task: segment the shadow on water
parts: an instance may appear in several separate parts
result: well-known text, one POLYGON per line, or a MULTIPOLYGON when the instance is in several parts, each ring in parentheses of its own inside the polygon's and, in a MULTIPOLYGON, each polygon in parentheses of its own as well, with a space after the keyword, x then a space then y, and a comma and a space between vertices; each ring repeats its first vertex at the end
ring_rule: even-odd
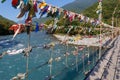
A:
POLYGON ((77 73, 76 68, 72 69, 71 68, 67 71, 69 72, 66 72, 66 74, 64 78, 61 80, 73 80, 78 76, 81 74, 79 73, 82 68, 82 63, 78 65, 79 70, 78 71, 77 73), (80 68, 81 68, 81 69, 80 70, 80 68))
MULTIPOLYGON (((80 80, 82 80, 88 75, 85 75, 82 69, 83 69, 83 63, 79 62, 78 67, 78 71, 76 71, 76 68, 72 69, 71 68, 67 71, 69 72, 66 72, 65 77, 61 80, 75 80, 76 77, 80 75, 84 76, 83 79, 80 80), (81 72, 81 70, 82 70, 82 71, 81 72), (69 76, 69 77, 68 78, 68 76, 69 76)), ((95 52, 90 55, 90 60, 91 62, 93 58, 93 54, 95 54, 99 51, 97 49, 95 52)), ((87 65, 88 61, 88 60, 89 59, 85 58, 85 68, 88 68, 86 67, 91 65, 87 65)), ((91 68, 92 68, 92 67, 91 66, 91 68)))
POLYGON ((74 70, 71 70, 67 72, 65 76, 62 80, 74 80, 74 78, 77 78, 75 77, 79 75, 78 71, 77 73, 75 67, 74 70))
POLYGON ((0 42, 0 49, 13 47, 14 46, 20 43, 20 42, 10 39, 6 38, 5 39, 1 39, 0 42))

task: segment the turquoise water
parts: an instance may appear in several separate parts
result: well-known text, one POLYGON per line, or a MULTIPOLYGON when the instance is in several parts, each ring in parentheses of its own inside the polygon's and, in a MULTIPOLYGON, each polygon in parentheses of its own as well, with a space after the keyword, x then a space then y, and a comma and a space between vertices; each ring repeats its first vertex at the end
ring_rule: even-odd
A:
MULTIPOLYGON (((76 63, 76 58, 73 54, 72 56, 72 50, 73 52, 75 50, 75 46, 69 45, 68 48, 69 52, 71 55, 68 56, 68 66, 66 69, 66 64, 65 64, 66 59, 64 55, 64 54, 66 51, 66 46, 59 43, 52 35, 48 35, 43 31, 36 33, 32 32, 31 35, 30 44, 33 46, 39 46, 50 43, 50 42, 54 42, 56 43, 56 47, 55 45, 52 55, 53 53, 53 59, 55 59, 57 57, 61 57, 61 60, 57 62, 58 61, 53 61, 52 70, 52 76, 53 76, 52 80, 82 80, 86 77, 85 76, 83 71, 87 71, 91 69, 94 65, 97 60, 98 57, 97 52, 97 48, 91 47, 90 48, 90 55, 89 60, 91 61, 91 65, 87 64, 88 60, 88 58, 89 57, 85 56, 85 61, 82 57, 84 52, 84 56, 85 55, 89 52, 87 52, 88 48, 85 48, 84 51, 83 51, 79 51, 78 60, 78 71, 76 71, 76 66, 75 61, 76 63)), ((26 71, 26 57, 22 54, 17 54, 15 55, 6 55, 1 59, 0 60, 0 80, 10 80, 11 78, 15 76, 19 73, 25 73, 26 71)), ((22 33, 24 34, 19 34, 12 42, 12 36, 0 36, 0 53, 7 50, 19 49, 27 47, 28 38, 26 33, 22 33)), ((29 56, 29 70, 31 70, 36 67, 43 64, 50 59, 50 55, 52 51, 51 49, 49 50, 44 49, 40 47, 33 49, 29 56)), ((50 66, 51 65, 47 64, 35 70, 28 74, 28 79, 31 80, 45 80, 47 76, 51 75, 49 70, 50 66)))

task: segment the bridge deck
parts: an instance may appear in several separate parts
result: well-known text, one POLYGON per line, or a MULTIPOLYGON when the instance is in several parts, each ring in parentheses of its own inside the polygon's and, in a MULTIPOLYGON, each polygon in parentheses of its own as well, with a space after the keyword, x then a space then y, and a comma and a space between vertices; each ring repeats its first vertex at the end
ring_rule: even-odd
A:
POLYGON ((94 68, 90 73, 89 76, 84 80, 120 80, 120 36, 119 36, 112 45, 112 46, 98 62, 94 68))

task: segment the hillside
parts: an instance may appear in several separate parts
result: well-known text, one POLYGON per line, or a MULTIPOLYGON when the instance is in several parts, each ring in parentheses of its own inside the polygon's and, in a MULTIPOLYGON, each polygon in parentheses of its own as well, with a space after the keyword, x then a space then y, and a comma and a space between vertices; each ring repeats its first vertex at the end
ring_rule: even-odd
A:
POLYGON ((0 15, 0 35, 6 35, 10 34, 8 30, 8 28, 12 25, 16 23, 12 21, 5 18, 0 15))
MULTIPOLYGON (((103 2, 103 8, 102 17, 103 17, 102 21, 106 23, 111 25, 112 15, 113 12, 115 7, 116 7, 117 4, 119 4, 117 10, 116 9, 116 13, 115 16, 114 14, 115 18, 114 20, 118 19, 115 17, 117 16, 119 21, 118 22, 119 26, 120 24, 120 16, 118 12, 120 9, 120 1, 118 0, 103 0, 102 4, 103 2)), ((98 5, 98 3, 97 3, 92 6, 83 11, 83 14, 89 17, 96 18, 98 18, 98 14, 96 14, 96 10, 98 5)), ((115 21, 114 25, 115 23, 116 23, 115 21)), ((115 25, 115 26, 116 26, 117 25, 115 25)))
POLYGON ((33 19, 33 23, 35 24, 35 22, 39 22, 40 24, 43 23, 44 23, 48 20, 52 18, 48 17, 43 17, 42 19, 36 18, 33 19))
MULTIPOLYGON (((65 9, 75 12, 79 13, 85 9, 89 7, 98 1, 96 0, 76 0, 72 2, 63 6, 62 8, 65 9)), ((40 23, 42 23, 46 22, 49 18, 45 18, 39 19, 40 18, 36 18, 32 20, 34 21, 32 22, 36 21, 40 23)))
MULTIPOLYGON (((75 0, 75 1, 64 6, 62 7, 65 9, 79 13, 82 13, 87 16, 93 18, 97 19, 98 18, 98 14, 96 13, 98 5, 98 0, 75 0), (84 10, 81 12, 79 11, 84 10)), ((118 3, 118 7, 116 11, 117 13, 113 16, 115 16, 115 19, 113 20, 115 20, 114 24, 116 27, 116 21, 116 20, 118 18, 118 22, 117 23, 119 23, 119 25, 117 25, 118 27, 120 25, 120 16, 118 12, 120 9, 120 1, 118 0, 103 0, 102 4, 103 3, 102 21, 104 22, 111 25, 112 19, 112 14, 114 10, 114 9, 118 3), (118 17, 116 19, 116 17, 117 15, 118 17)), ((87 24, 83 23, 85 22, 81 23, 80 22, 76 20, 76 21, 74 20, 71 24, 68 19, 63 19, 62 16, 59 22, 58 21, 58 26, 63 26, 65 27, 60 29, 62 30, 56 30, 56 33, 67 33, 65 32, 69 30, 69 25, 78 26, 86 26, 87 28, 92 27, 90 28, 94 27, 94 26, 88 23, 87 24)), ((86 28, 86 32, 85 30, 79 31, 81 29, 77 28, 73 28, 70 33, 71 34, 85 34, 89 33, 87 29, 86 28)), ((101 33, 97 30, 94 30, 94 33, 92 30, 90 34, 97 34, 101 33)), ((97 27, 99 27, 98 25, 97 27)))
POLYGON ((62 7, 65 9, 75 12, 79 13, 85 9, 89 7, 98 1, 99 0, 75 0, 75 1, 64 6, 62 7))

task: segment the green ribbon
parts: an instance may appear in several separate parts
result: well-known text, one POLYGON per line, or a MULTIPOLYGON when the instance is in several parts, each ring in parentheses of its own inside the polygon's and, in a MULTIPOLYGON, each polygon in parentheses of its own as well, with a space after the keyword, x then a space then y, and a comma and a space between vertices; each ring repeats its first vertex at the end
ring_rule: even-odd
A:
POLYGON ((3 3, 7 0, 1 0, 1 3, 3 3))

